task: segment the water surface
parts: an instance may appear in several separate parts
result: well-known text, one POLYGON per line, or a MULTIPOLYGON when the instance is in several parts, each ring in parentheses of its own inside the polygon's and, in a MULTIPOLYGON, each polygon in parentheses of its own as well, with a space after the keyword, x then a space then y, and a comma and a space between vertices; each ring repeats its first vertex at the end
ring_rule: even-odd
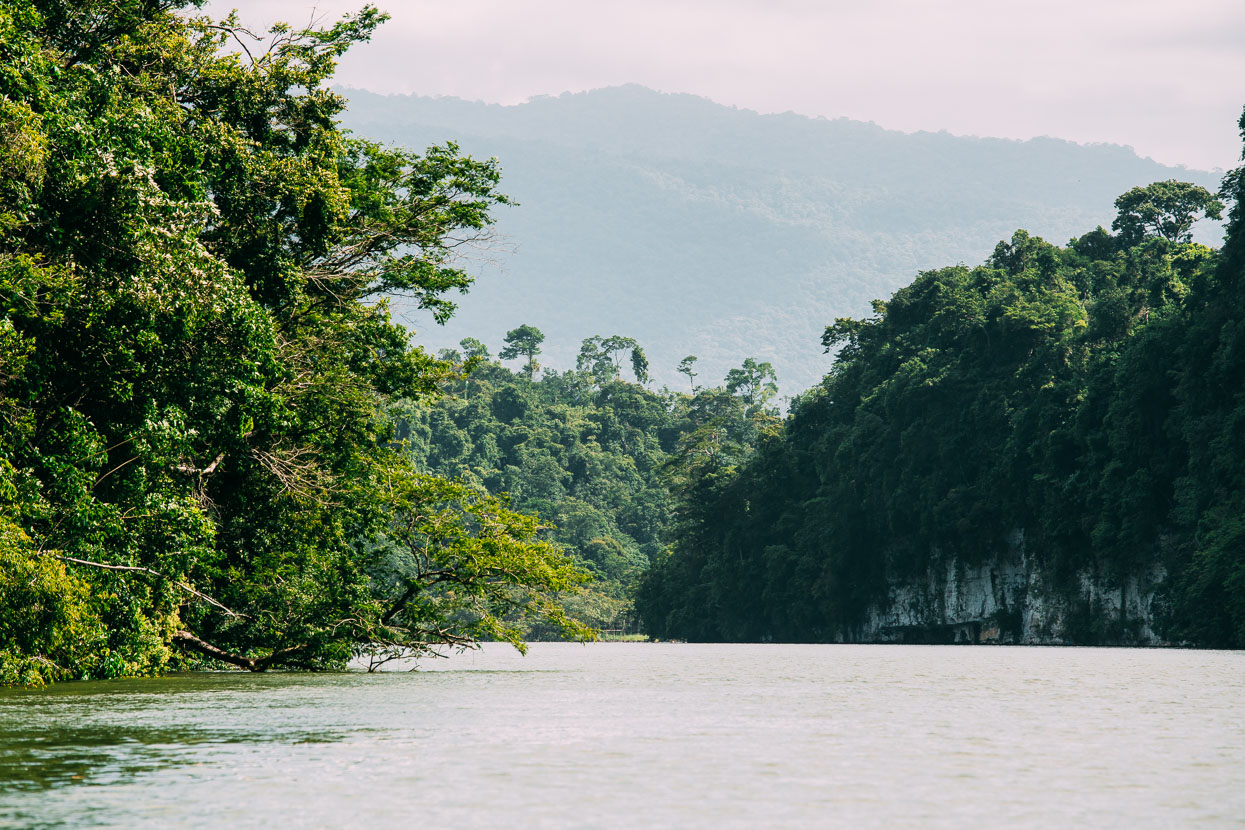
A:
POLYGON ((1245 827, 1245 652, 975 647, 606 644, 535 644, 526 658, 501 645, 422 665, 420 672, 317 675, 219 673, 145 680, 66 684, 39 692, 0 692, 0 827, 326 827, 853 827, 1245 827))

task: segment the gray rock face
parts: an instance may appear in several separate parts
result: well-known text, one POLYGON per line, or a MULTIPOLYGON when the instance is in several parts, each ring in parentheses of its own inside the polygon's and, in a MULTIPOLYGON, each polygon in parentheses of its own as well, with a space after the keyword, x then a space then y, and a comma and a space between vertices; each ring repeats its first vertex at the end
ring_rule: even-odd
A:
POLYGON ((873 607, 862 625, 841 638, 846 641, 865 642, 1061 644, 1090 642, 1106 645, 1167 645, 1155 630, 1157 606, 1156 592, 1167 574, 1157 563, 1143 572, 1116 579, 1084 571, 1076 576, 1076 585, 1058 585, 1026 552, 1023 530, 1014 530, 1004 551, 991 561, 971 565, 948 555, 937 555, 922 579, 891 583, 886 603, 873 607))

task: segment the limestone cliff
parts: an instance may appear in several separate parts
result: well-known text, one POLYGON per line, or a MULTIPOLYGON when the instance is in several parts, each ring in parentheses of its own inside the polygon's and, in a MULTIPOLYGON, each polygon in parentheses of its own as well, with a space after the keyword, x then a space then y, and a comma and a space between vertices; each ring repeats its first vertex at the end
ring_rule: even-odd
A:
POLYGON ((1024 533, 1018 530, 1012 533, 1003 552, 991 561, 970 565, 950 555, 935 555, 933 564, 921 578, 891 582, 886 601, 871 608, 864 622, 840 639, 857 642, 980 643, 1051 644, 1092 643, 1107 645, 1167 645, 1155 630, 1158 607, 1156 592, 1166 575, 1158 564, 1143 573, 1113 580, 1087 572, 1078 574, 1075 585, 1055 585, 1051 575, 1034 558, 1026 555, 1024 533))

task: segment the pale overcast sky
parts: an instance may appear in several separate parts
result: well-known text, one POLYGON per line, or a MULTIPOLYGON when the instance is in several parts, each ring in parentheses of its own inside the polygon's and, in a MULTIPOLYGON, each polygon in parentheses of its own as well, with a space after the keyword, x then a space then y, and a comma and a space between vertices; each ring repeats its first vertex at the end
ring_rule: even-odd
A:
MULTIPOLYGON (((371 42, 344 58, 336 82, 377 92, 442 95, 513 105, 535 96, 635 82, 665 92, 687 92, 751 110, 861 119, 897 130, 946 130, 956 134, 1018 138, 1048 135, 1077 141, 1123 143, 1161 162, 1205 169, 1235 167, 1242 147, 1235 125, 1245 103, 1245 2, 1238 0, 890 0, 884 2, 705 0, 383 0, 377 4, 393 16, 371 42)), ((210 14, 239 6, 243 21, 256 28, 280 20, 305 24, 314 13, 331 20, 363 4, 338 0, 238 0, 209 4, 210 14)))

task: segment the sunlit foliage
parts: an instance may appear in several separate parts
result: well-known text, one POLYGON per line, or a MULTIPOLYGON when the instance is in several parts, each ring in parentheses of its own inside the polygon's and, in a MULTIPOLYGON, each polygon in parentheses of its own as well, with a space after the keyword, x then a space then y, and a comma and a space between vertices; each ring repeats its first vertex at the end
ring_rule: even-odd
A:
POLYGON ((546 598, 582 580, 560 551, 538 539, 529 519, 452 484, 418 475, 393 437, 385 403, 432 396, 456 368, 411 345, 408 332, 391 321, 383 297, 402 293, 443 319, 455 308, 446 295, 472 282, 456 263, 455 249, 488 240, 491 207, 503 203, 497 163, 464 157, 451 143, 417 154, 351 137, 336 125, 343 100, 326 88, 337 58, 384 20, 370 7, 325 28, 277 28, 255 37, 234 18, 216 23, 173 1, 0 2, 0 682, 17 683, 150 673, 206 656, 249 668, 338 666, 379 644, 408 655, 485 636, 514 640, 513 616, 529 612, 574 636, 586 633, 546 598), (454 577, 403 602, 411 586, 427 582, 420 556, 454 577), (438 517, 440 531, 410 522, 438 517))

